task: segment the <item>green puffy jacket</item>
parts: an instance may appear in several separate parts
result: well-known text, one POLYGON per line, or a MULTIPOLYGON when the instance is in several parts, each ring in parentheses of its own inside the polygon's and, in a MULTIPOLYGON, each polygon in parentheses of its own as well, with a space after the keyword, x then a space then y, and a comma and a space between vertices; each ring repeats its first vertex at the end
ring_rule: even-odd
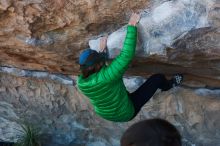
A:
POLYGON ((105 66, 98 72, 93 74, 86 78, 83 78, 82 75, 79 76, 77 81, 78 87, 84 95, 86 95, 90 100, 94 107, 95 112, 99 115, 105 119, 112 121, 119 122, 125 122, 131 120, 134 115, 135 110, 133 104, 129 98, 127 92, 126 87, 125 87, 122 79, 123 75, 127 69, 129 64, 134 56, 135 52, 137 36, 137 27, 128 25, 127 29, 127 33, 123 48, 121 52, 112 62, 109 66, 105 66))

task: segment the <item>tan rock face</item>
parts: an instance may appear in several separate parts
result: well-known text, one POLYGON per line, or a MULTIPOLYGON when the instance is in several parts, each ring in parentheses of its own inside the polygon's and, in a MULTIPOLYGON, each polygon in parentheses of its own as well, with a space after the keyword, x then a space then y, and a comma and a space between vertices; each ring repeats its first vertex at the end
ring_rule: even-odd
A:
MULTIPOLYGON (((155 117, 160 117, 168 120, 178 127, 185 140, 186 145, 205 145, 214 146, 219 145, 219 123, 220 119, 218 113, 220 112, 219 91, 214 91, 206 89, 196 90, 181 88, 172 90, 162 94, 158 94, 145 106, 137 117, 133 121, 126 123, 113 123, 102 119, 95 114, 87 98, 81 95, 75 87, 70 85, 72 82, 67 80, 68 85, 63 85, 49 81, 26 78, 22 78, 0 74, 0 139, 7 141, 15 141, 19 133, 14 129, 19 129, 19 125, 18 120, 26 120, 41 127, 49 146, 86 144, 91 145, 119 145, 119 139, 124 130, 130 125, 135 122, 143 119, 155 117)), ((78 67, 76 63, 77 58, 81 50, 87 47, 88 40, 102 34, 113 32, 127 23, 131 10, 143 10, 149 6, 149 0, 77 0, 25 0, 21 1, 17 0, 0 0, 0 66, 12 66, 24 69, 38 70, 52 72, 57 72, 67 74, 78 74, 78 67)), ((168 75, 179 72, 185 73, 185 84, 189 85, 196 88, 209 86, 220 87, 220 59, 219 2, 206 0, 200 1, 200 3, 208 2, 207 10, 204 5, 192 5, 199 13, 190 13, 195 11, 191 11, 182 7, 184 2, 188 6, 188 0, 182 1, 167 1, 155 10, 151 7, 145 14, 147 19, 151 10, 154 18, 148 19, 150 23, 142 22, 142 27, 150 25, 152 27, 145 27, 146 33, 143 38, 139 38, 139 42, 146 42, 148 38, 157 43, 165 41, 175 30, 168 34, 164 29, 175 27, 179 29, 177 26, 192 20, 190 26, 197 26, 198 21, 194 22, 195 18, 208 19, 207 28, 191 27, 196 30, 188 31, 185 36, 180 37, 174 42, 172 47, 165 49, 165 55, 149 55, 144 54, 144 47, 139 44, 137 55, 130 67, 127 73, 134 75, 147 76, 154 73, 164 73, 168 75), (178 21, 174 23, 166 23, 170 20, 174 20, 172 8, 176 3, 178 7, 175 12, 182 12, 179 14, 185 18, 192 18, 185 21, 178 21), (154 22, 159 22, 157 27, 154 22), (205 17, 199 17, 205 13, 205 17)), ((43 73, 45 79, 50 77, 43 73)), ((183 30, 189 26, 184 24, 183 30)), ((43 76, 38 71, 38 76, 43 76)), ((163 3, 156 0, 153 2, 163 3)), ((25 75, 31 74, 27 71, 25 75)), ((21 71, 16 74, 24 73, 21 71)))
MULTIPOLYGON (((220 132, 219 130, 220 126, 219 121, 220 103, 219 98, 220 90, 212 90, 200 88, 196 89, 176 88, 166 92, 157 92, 153 98, 147 103, 145 105, 135 119, 129 122, 122 123, 118 123, 107 121, 95 114, 93 108, 87 98, 80 93, 75 86, 68 85, 64 85, 45 80, 26 78, 22 78, 4 74, 0 74, 0 139, 4 141, 16 141, 17 138, 20 132, 17 130, 21 129, 19 121, 29 122, 34 125, 38 126, 43 136, 44 145, 50 146, 67 145, 93 145, 118 146, 120 138, 124 130, 129 126, 135 122, 149 118, 159 117, 168 120, 178 128, 183 138, 184 145, 189 146, 195 145, 198 146, 202 145, 215 146, 219 145, 220 132)), ((141 84, 136 80, 130 80, 129 84, 141 84)))
POLYGON ((148 0, 133 1, 125 0, 112 1, 104 0, 106 1, 88 0, 75 1, 69 0, 48 0, 16 1, 0 0, 0 61, 1 65, 10 65, 21 68, 43 70, 51 71, 53 72, 72 73, 77 74, 78 68, 75 63, 75 62, 80 50, 85 48, 89 38, 100 33, 111 31, 123 25, 127 22, 127 14, 131 13, 131 10, 136 10, 144 8, 148 5, 148 0))
POLYGON ((159 6, 155 9, 150 5, 148 0, 131 1, 127 0, 110 1, 84 0, 77 1, 65 0, 42 0, 22 1, 0 0, 0 66, 12 66, 24 69, 40 70, 45 71, 77 75, 80 69, 76 63, 80 51, 87 47, 88 40, 105 33, 114 31, 127 23, 131 10, 143 10, 150 6, 145 13, 147 20, 141 22, 141 31, 150 31, 145 34, 143 38, 139 38, 139 41, 148 46, 145 40, 150 39, 157 44, 151 46, 163 46, 163 43, 159 45, 157 43, 167 39, 175 32, 175 28, 171 32, 165 31, 173 27, 177 28, 178 25, 185 24, 180 28, 184 29, 201 23, 201 26, 207 26, 199 21, 207 18, 210 28, 203 28, 189 32, 187 36, 177 41, 174 46, 174 50, 167 48, 167 56, 153 55, 149 56, 144 53, 146 49, 143 49, 141 44, 136 58, 130 68, 127 74, 146 76, 158 72, 170 75, 177 72, 182 72, 186 73, 187 83, 192 82, 205 85, 216 86, 220 86, 219 75, 219 37, 219 29, 214 29, 219 27, 219 2, 210 2, 206 0, 207 6, 206 10, 205 6, 202 2, 192 4, 193 11, 189 8, 183 9, 183 4, 187 5, 188 1, 181 2, 177 1, 173 2, 157 2, 159 6), (175 22, 179 16, 183 15, 185 20, 179 20, 179 22, 175 22), (148 19, 149 11, 151 16, 148 19), (180 14, 176 15, 172 11, 180 14), (160 40, 160 35, 163 38, 160 40), (163 11, 169 9, 169 11, 163 11), (202 17, 203 15, 208 17, 202 17))

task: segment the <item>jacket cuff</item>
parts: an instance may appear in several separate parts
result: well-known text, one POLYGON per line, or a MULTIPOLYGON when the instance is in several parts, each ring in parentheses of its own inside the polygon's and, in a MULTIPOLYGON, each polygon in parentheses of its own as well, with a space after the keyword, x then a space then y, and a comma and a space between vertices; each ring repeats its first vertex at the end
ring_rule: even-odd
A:
POLYGON ((137 27, 132 25, 128 25, 127 30, 129 32, 136 32, 137 31, 137 27))

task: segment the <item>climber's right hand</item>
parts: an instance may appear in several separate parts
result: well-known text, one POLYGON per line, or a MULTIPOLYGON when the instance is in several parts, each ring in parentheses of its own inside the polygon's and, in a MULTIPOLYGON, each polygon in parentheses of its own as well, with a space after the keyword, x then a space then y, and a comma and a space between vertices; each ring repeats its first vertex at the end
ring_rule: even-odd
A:
POLYGON ((140 19, 140 14, 134 13, 132 13, 132 15, 130 17, 129 23, 127 24, 134 26, 136 26, 137 22, 138 23, 140 19))

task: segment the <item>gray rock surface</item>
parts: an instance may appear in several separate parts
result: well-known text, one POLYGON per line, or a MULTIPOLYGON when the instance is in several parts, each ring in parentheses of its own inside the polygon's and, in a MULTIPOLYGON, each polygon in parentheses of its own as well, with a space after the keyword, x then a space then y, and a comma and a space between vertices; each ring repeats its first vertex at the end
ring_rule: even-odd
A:
MULTIPOLYGON (((75 145, 98 146, 118 146, 121 135, 128 126, 138 121, 148 118, 159 117, 167 120, 174 124, 180 130, 183 137, 184 146, 200 146, 205 145, 213 146, 220 145, 219 140, 220 136, 219 129, 220 127, 219 122, 220 120, 218 114, 220 111, 220 90, 214 89, 213 90, 204 88, 188 89, 183 87, 173 89, 167 92, 161 93, 159 90, 152 99, 143 108, 136 118, 129 122, 123 123, 116 123, 107 121, 97 116, 94 112, 88 100, 79 92, 75 86, 61 84, 53 81, 42 79, 19 77, 1 73, 0 78, 0 140, 9 141, 16 141, 19 135, 20 124, 24 121, 28 122, 38 127, 44 138, 42 139, 44 144, 48 146, 71 146, 75 145)), ((126 77, 124 81, 129 91, 133 92, 136 88, 142 84, 145 79, 140 77, 126 77)))
MULTIPOLYGON (((208 1, 210 0, 193 0, 195 1, 187 0, 182 1, 167 1, 158 5, 154 5, 147 9, 142 12, 142 16, 137 26, 139 31, 139 39, 140 43, 137 49, 137 56, 148 56, 154 54, 162 55, 166 55, 166 48, 171 46, 179 36, 183 35, 189 31, 193 29, 193 30, 198 28, 207 27, 211 25, 209 22, 210 18, 207 17, 215 4, 214 0, 208 1)), ((110 58, 114 58, 121 49, 122 48, 126 33, 126 27, 123 27, 109 36, 107 44, 110 58)), ((99 43, 100 39, 95 40, 90 40, 90 47, 95 50, 99 50, 99 43)))
POLYGON ((67 0, 33 0, 29 1, 9 0, 0 0, 0 102, 0 141, 7 141, 16 142, 19 136, 21 128, 20 123, 28 122, 38 127, 43 137, 43 144, 49 146, 118 146, 120 137, 126 128, 132 124, 143 119, 157 117, 165 119, 177 126, 183 137, 184 146, 220 146, 220 120, 219 116, 220 110, 220 6, 219 0, 150 0, 140 0, 136 1, 126 0, 109 1, 97 0, 81 0, 77 1, 67 0), (125 84, 130 92, 135 91, 149 75, 156 73, 163 73, 170 77, 173 73, 184 72, 185 78, 183 86, 163 93, 159 91, 154 96, 144 107, 134 120, 126 123, 115 123, 107 121, 97 116, 87 98, 80 93, 75 85, 76 81, 76 76, 79 72, 79 67, 76 62, 80 51, 87 47, 88 40, 94 40, 89 42, 91 47, 98 50, 98 40, 100 36, 106 33, 110 34, 107 44, 110 58, 116 57, 120 52, 126 32, 126 26, 131 10, 140 10, 143 15, 138 26, 138 41, 136 55, 128 70, 124 79, 125 84))
MULTIPOLYGON (((219 9, 219 1, 213 0, 182 0, 180 1, 168 1, 156 3, 142 12, 142 17, 138 25, 138 42, 136 50, 136 57, 130 66, 129 70, 127 73, 131 75, 147 76, 154 73, 164 73, 168 75, 174 74, 180 72, 185 73, 187 83, 192 82, 196 82, 204 84, 208 86, 220 86, 219 54, 220 54, 220 33, 218 22, 218 16, 220 16, 219 9)), ((126 26, 125 26, 109 35, 107 43, 109 58, 115 58, 120 52, 122 48, 126 33, 126 26)), ((100 38, 96 39, 90 40, 90 47, 95 50, 99 51, 99 46, 100 38)))

